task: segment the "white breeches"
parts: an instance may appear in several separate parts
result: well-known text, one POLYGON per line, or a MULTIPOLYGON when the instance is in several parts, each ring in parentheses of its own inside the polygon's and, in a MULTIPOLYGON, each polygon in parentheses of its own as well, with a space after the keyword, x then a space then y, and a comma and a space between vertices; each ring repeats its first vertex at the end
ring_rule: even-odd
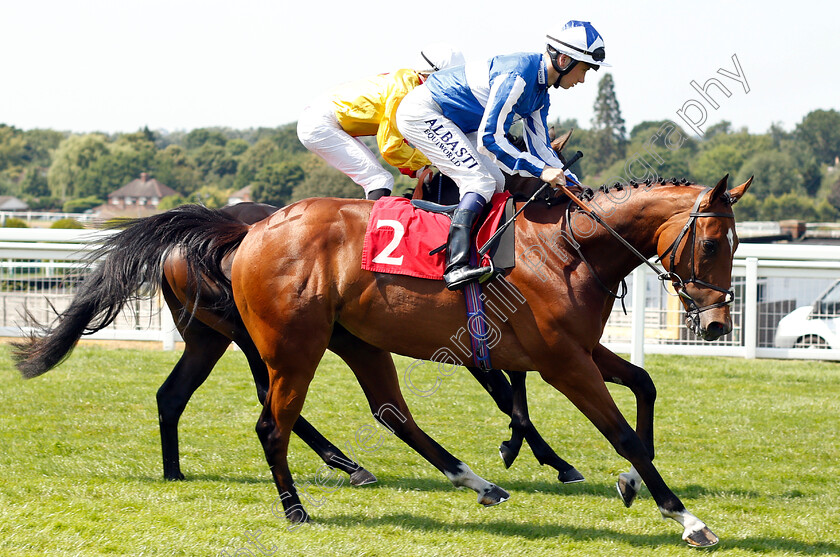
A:
POLYGON ((441 114, 440 108, 434 100, 426 87, 421 85, 412 90, 401 102, 397 112, 397 123, 399 130, 408 141, 422 152, 441 172, 454 180, 459 189, 460 197, 469 192, 476 192, 488 202, 494 193, 503 191, 504 185, 504 175, 494 161, 485 155, 478 153, 476 145, 477 133, 465 134, 450 120, 441 114))
POLYGON ((366 195, 373 190, 383 188, 393 190, 394 178, 379 162, 375 154, 361 141, 345 132, 339 125, 335 115, 333 103, 328 99, 321 99, 308 106, 299 117, 297 128, 298 138, 307 149, 319 155, 330 165, 344 173, 356 183, 363 187, 366 195))

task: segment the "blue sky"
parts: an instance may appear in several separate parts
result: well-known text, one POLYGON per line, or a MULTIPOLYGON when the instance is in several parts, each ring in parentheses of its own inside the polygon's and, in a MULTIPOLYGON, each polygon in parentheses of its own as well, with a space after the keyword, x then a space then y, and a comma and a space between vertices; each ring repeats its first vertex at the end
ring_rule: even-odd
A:
MULTIPOLYGON (((813 109, 840 109, 840 78, 836 58, 840 51, 840 4, 811 1, 686 2, 657 0, 633 2, 601 1, 562 2, 481 0, 476 2, 427 0, 411 3, 334 1, 301 2, 255 0, 221 1, 152 0, 132 1, 29 0, 5 3, 0 10, 2 63, 0 93, 0 122, 26 129, 45 128, 74 131, 131 132, 144 127, 174 131, 208 126, 273 127, 294 121, 308 100, 343 81, 414 65, 419 49, 432 42, 444 41, 462 49, 468 58, 543 49, 545 33, 571 19, 590 20, 604 37, 617 94, 628 129, 643 120, 670 119, 683 124, 676 112, 686 106, 686 117, 699 122, 705 110, 707 121, 700 129, 724 119, 758 134, 777 121, 789 130, 813 109), (731 95, 712 85, 708 92, 717 110, 690 85, 691 80, 701 86, 714 76, 731 95), (733 54, 739 61, 744 84, 717 72, 720 68, 736 75, 733 54)), ((551 117, 575 118, 588 127, 601 73, 590 73, 587 83, 569 91, 553 90, 551 117)))

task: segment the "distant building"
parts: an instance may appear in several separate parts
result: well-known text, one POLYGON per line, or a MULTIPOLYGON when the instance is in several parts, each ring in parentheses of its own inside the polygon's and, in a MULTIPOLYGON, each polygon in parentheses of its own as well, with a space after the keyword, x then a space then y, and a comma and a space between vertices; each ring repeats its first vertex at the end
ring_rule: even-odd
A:
POLYGON ((161 200, 166 196, 179 195, 176 191, 153 178, 149 178, 145 171, 141 176, 108 195, 107 205, 112 209, 124 210, 129 209, 147 209, 156 210, 161 200))
POLYGON ((29 210, 28 204, 17 198, 13 196, 0 196, 0 211, 24 211, 29 210))
POLYGON ((249 185, 235 192, 229 196, 228 201, 228 205, 233 205, 244 202, 252 202, 251 193, 251 186, 249 185))

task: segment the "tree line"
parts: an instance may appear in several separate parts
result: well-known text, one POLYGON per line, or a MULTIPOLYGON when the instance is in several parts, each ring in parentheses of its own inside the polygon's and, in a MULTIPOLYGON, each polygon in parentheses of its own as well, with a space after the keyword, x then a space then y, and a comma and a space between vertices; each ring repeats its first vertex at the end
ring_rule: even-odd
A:
MULTIPOLYGON (((212 207, 222 207, 233 192, 250 185, 253 199, 279 206, 311 196, 364 197, 361 188, 300 145, 294 123, 278 127, 251 129, 206 128, 173 132, 144 130, 117 134, 91 133, 79 134, 43 129, 23 130, 0 123, 0 195, 15 195, 35 209, 80 212, 105 202, 109 194, 145 172, 179 193, 162 201, 162 210, 187 202, 200 202, 212 207)), ((791 132, 774 123, 765 133, 749 133, 724 121, 708 127, 703 137, 692 136, 675 122, 667 120, 640 122, 628 132, 621 114, 612 74, 607 74, 601 79, 589 128, 570 118, 553 123, 558 134, 574 128, 568 151, 582 150, 586 156, 572 168, 585 184, 595 186, 606 183, 678 178, 714 186, 727 172, 737 184, 754 175, 757 183, 735 207, 738 220, 767 220, 798 219, 811 222, 835 221, 840 215, 840 112, 833 109, 811 111, 791 132)), ((397 194, 411 190, 415 183, 392 168, 397 194)), ((376 152, 373 138, 362 138, 376 152)))

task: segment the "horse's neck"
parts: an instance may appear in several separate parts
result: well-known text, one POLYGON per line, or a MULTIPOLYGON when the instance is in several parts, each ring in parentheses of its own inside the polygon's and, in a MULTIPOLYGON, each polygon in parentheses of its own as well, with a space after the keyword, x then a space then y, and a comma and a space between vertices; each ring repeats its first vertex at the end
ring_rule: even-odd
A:
MULTIPOLYGON (((604 221, 646 259, 656 255, 660 232, 669 220, 686 209, 687 197, 672 186, 657 185, 652 187, 641 185, 636 188, 613 189, 606 192, 599 191, 588 204, 604 221)), ((570 224, 584 255, 601 280, 608 285, 615 285, 642 262, 638 256, 582 211, 572 211, 570 224), (585 236, 579 233, 584 226, 591 226, 591 233, 585 236)))

